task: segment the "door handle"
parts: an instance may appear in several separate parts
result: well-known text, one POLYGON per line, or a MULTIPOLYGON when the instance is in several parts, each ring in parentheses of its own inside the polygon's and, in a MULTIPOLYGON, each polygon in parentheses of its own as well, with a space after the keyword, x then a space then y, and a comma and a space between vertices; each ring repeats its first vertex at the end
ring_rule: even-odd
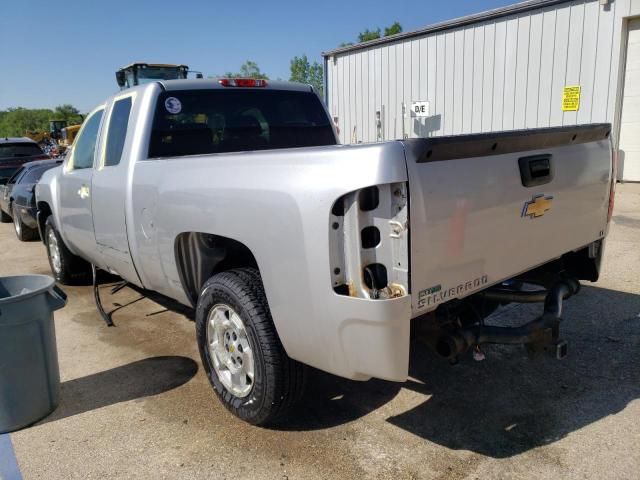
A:
POLYGON ((86 185, 82 185, 78 191, 79 192, 77 192, 81 199, 85 199, 89 197, 90 195, 90 190, 88 186, 86 185))
POLYGON ((553 179, 553 166, 551 161, 552 157, 550 154, 543 154, 519 158, 518 162, 521 176, 521 181, 523 186, 528 187, 538 186, 550 183, 553 179))

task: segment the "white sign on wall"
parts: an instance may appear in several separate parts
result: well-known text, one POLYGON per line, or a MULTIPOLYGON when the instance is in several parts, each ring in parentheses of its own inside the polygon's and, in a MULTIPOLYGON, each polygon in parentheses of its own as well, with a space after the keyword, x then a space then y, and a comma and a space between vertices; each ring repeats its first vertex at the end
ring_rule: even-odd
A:
POLYGON ((429 101, 418 101, 411 104, 411 115, 415 117, 429 117, 429 101))

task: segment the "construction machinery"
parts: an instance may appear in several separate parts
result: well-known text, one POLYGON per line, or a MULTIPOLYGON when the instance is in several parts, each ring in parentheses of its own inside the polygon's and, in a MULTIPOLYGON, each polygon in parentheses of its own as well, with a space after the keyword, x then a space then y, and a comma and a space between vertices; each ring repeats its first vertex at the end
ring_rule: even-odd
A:
POLYGON ((68 126, 62 129, 61 133, 61 137, 58 141, 59 145, 66 149, 72 145, 81 127, 81 123, 76 125, 68 126))
POLYGON ((62 131, 67 125, 67 120, 49 120, 49 131, 26 131, 24 135, 38 143, 45 141, 47 139, 51 138, 55 140, 59 140, 62 135, 62 131))
POLYGON ((63 153, 72 145, 75 138, 80 129, 83 119, 80 115, 80 123, 68 126, 67 120, 49 120, 49 131, 27 131, 24 135, 37 143, 44 149, 46 153, 54 157, 63 153))
POLYGON ((62 131, 67 125, 67 120, 49 120, 49 136, 55 140, 59 140, 62 135, 62 131))
MULTIPOLYGON (((115 74, 117 82, 121 90, 135 86, 159 80, 165 80, 186 79, 190 71, 188 66, 183 64, 156 64, 137 62, 125 66, 117 70, 115 74)), ((202 78, 201 72, 195 72, 197 78, 202 78)))

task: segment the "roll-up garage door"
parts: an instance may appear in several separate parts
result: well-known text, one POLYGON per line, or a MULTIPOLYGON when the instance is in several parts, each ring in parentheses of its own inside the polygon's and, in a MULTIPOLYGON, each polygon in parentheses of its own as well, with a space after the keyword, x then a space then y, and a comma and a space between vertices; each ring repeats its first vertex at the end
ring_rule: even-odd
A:
POLYGON ((624 86, 622 111, 620 129, 620 163, 622 180, 629 181, 640 181, 640 18, 629 20, 628 29, 628 37, 624 86))

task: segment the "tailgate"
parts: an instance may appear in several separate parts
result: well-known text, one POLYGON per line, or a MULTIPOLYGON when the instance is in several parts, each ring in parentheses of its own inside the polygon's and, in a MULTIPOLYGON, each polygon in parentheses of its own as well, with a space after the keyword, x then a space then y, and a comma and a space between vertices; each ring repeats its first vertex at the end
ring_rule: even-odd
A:
POLYGON ((611 149, 608 124, 593 125, 423 139, 405 141, 410 193, 411 288, 413 315, 422 314, 449 300, 462 297, 510 278, 604 237, 606 229, 611 176, 611 149))

